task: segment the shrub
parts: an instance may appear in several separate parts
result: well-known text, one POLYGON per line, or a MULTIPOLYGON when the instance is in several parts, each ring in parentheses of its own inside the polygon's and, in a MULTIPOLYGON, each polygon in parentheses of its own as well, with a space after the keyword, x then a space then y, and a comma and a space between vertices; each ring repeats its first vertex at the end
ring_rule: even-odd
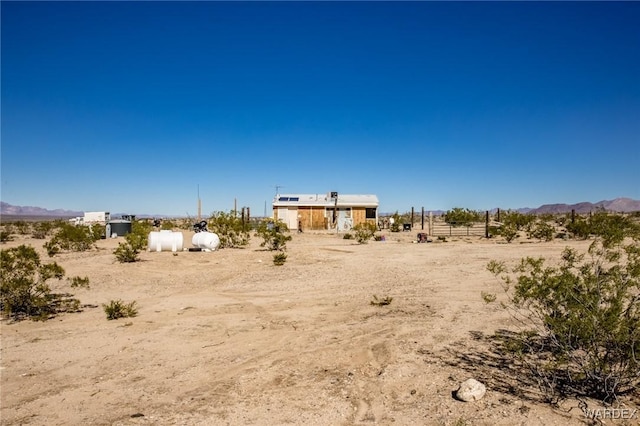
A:
POLYGON ((52 231, 56 226, 55 222, 49 221, 45 221, 41 222, 33 223, 32 230, 32 237, 36 239, 44 239, 49 236, 52 231))
POLYGON ((550 241, 553 239, 555 230, 553 226, 548 223, 541 220, 539 220, 530 224, 527 229, 527 234, 529 238, 533 238, 546 241, 550 241))
POLYGON ((290 235, 284 235, 289 232, 289 230, 286 224, 281 221, 275 221, 272 219, 265 219, 259 223, 254 235, 263 239, 263 241, 260 245, 261 247, 265 247, 269 250, 286 250, 286 242, 287 242, 293 239, 290 235))
POLYGON ((626 236, 636 239, 640 238, 640 228, 637 223, 633 221, 631 217, 619 214, 609 214, 605 212, 600 212, 591 216, 588 221, 591 233, 596 236, 601 238, 604 245, 608 247, 621 243, 626 236))
POLYGON ((467 226, 471 226, 475 222, 479 222, 483 220, 483 214, 477 211, 473 211, 465 208, 456 207, 444 213, 444 221, 448 224, 455 227, 467 226))
POLYGON ((90 234, 94 240, 95 241, 99 240, 103 238, 106 238, 106 226, 102 224, 98 223, 94 223, 94 224, 89 225, 89 230, 90 234))
POLYGON ((139 260, 139 253, 147 248, 148 242, 148 234, 152 228, 150 225, 145 222, 134 222, 132 225, 132 231, 125 236, 125 242, 119 243, 117 248, 113 252, 119 262, 124 263, 132 263, 139 260))
POLYGON ((14 240, 10 230, 4 230, 0 231, 0 242, 6 242, 14 240))
POLYGON ((45 319, 58 312, 77 310, 79 305, 79 301, 60 295, 52 294, 47 281, 54 278, 60 280, 64 277, 64 269, 56 263, 42 264, 38 254, 33 247, 22 245, 17 247, 0 251, 1 262, 0 307, 3 313, 9 317, 18 318, 22 316, 32 317, 38 319, 45 319))
POLYGON ((518 231, 516 226, 512 224, 505 224, 507 225, 503 225, 495 230, 496 234, 502 236, 506 241, 510 243, 511 242, 519 236, 518 231))
POLYGON ((597 238, 588 248, 588 258, 572 249, 564 249, 559 266, 546 266, 544 258, 524 258, 516 267, 509 269, 502 263, 491 261, 487 269, 500 279, 508 296, 508 301, 505 305, 526 328, 516 335, 511 345, 512 355, 529 367, 550 401, 571 394, 598 398, 609 401, 640 386, 640 317, 640 245, 637 239, 625 247, 614 234, 610 239, 597 238))
POLYGON ((535 215, 525 214, 515 211, 508 211, 503 213, 501 219, 502 223, 506 226, 510 226, 516 229, 516 231, 526 230, 530 225, 536 221, 535 215))
POLYGON ((117 300, 112 300, 107 304, 102 305, 105 312, 108 320, 113 320, 121 318, 134 317, 136 316, 138 312, 136 306, 136 302, 134 301, 127 303, 123 302, 123 301, 119 299, 117 300))
POLYGON ((131 263, 136 262, 141 259, 139 259, 139 250, 135 248, 127 242, 118 243, 118 247, 112 252, 115 256, 117 261, 121 263, 131 263))
POLYGON ((220 239, 220 248, 236 248, 248 245, 250 238, 250 227, 248 223, 244 222, 240 217, 236 216, 233 212, 227 213, 221 211, 212 214, 208 221, 208 227, 210 231, 217 234, 220 239))
POLYGON ((608 246, 620 243, 627 236, 637 238, 640 234, 640 229, 630 216, 626 216, 619 214, 609 214, 605 212, 598 212, 587 218, 577 217, 573 223, 566 224, 567 231, 577 238, 586 239, 592 236, 600 237, 604 245, 608 246))
POLYGON ((398 214, 397 210, 392 216, 393 222, 390 227, 391 232, 399 232, 401 231, 400 226, 402 219, 402 217, 398 214))
POLYGON ((283 265, 286 261, 287 257, 286 253, 281 252, 279 253, 274 254, 273 259, 273 261, 274 265, 279 266, 283 265))
POLYGON ((495 294, 482 291, 481 294, 482 299, 488 304, 489 303, 495 302, 495 301, 497 298, 495 294))
POLYGON ((62 223, 50 241, 43 246, 47 251, 50 257, 62 251, 86 251, 94 247, 96 241, 102 237, 93 232, 89 226, 79 225, 77 226, 66 223, 62 223))
POLYGON ((574 221, 566 224, 566 230, 570 233, 572 237, 580 239, 588 239, 591 234, 591 229, 586 219, 581 217, 577 216, 574 221))
POLYGON ((549 223, 556 222, 560 219, 556 215, 549 213, 542 213, 537 216, 538 220, 540 221, 549 223))
POLYGON ((176 226, 176 225, 173 221, 169 220, 164 220, 166 221, 162 221, 161 224, 160 229, 163 230, 173 230, 176 226))
POLYGON ((353 235, 350 233, 345 233, 343 237, 343 239, 349 240, 353 239, 353 235))
POLYGON ((74 288, 80 287, 83 288, 89 288, 89 279, 86 275, 85 277, 76 276, 68 279, 71 287, 74 288))
POLYGON ((369 222, 364 222, 358 224, 351 229, 354 231, 356 241, 361 244, 366 244, 369 240, 373 238, 377 229, 376 224, 369 222))
POLYGON ((21 235, 25 235, 29 233, 30 229, 30 224, 24 221, 15 221, 17 222, 13 222, 13 227, 15 228, 17 233, 21 235))

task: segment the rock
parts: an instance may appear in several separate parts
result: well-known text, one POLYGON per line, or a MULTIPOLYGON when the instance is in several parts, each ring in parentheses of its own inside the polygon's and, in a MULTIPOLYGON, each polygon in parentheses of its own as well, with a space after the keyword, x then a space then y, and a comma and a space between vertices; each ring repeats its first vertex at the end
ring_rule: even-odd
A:
POLYGON ((485 385, 478 381, 472 378, 470 378, 461 384, 459 388, 455 393, 455 398, 465 402, 476 401, 481 399, 485 395, 486 391, 485 385))

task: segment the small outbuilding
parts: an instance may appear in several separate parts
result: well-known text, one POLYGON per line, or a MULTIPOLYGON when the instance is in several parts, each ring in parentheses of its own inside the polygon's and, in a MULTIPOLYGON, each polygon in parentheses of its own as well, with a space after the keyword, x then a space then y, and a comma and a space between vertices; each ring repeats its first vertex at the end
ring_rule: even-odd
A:
POLYGON ((358 224, 368 222, 378 224, 378 213, 379 201, 376 195, 339 194, 335 191, 325 194, 277 194, 273 201, 273 219, 282 221, 292 230, 327 230, 348 231, 358 224))

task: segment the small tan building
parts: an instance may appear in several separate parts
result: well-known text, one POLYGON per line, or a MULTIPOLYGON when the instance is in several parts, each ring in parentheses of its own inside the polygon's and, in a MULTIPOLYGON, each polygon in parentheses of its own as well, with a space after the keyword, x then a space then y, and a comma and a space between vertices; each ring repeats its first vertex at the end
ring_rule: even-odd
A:
POLYGON ((378 223, 378 210, 379 202, 377 196, 371 195, 340 194, 336 192, 331 192, 327 194, 277 194, 273 201, 273 218, 284 222, 291 230, 327 230, 348 231, 356 225, 365 222, 378 223))

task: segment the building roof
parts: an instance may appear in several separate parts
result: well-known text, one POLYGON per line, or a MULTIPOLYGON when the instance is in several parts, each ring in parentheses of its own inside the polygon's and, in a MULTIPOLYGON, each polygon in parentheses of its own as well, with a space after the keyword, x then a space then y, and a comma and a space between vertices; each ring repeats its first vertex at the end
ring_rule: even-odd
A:
MULTIPOLYGON (((273 204, 274 207, 297 206, 306 206, 331 207, 336 206, 336 198, 331 198, 330 194, 278 194, 274 197, 273 204)), ((379 203, 377 196, 368 194, 364 195, 356 194, 338 194, 337 199, 337 207, 378 207, 379 203)))

